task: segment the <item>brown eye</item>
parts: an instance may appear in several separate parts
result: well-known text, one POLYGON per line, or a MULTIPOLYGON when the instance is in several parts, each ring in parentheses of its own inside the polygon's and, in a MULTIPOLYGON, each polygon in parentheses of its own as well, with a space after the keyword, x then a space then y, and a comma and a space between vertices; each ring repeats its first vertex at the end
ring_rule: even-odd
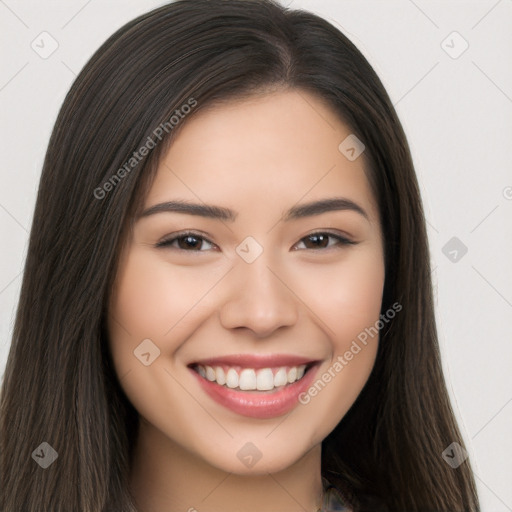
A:
POLYGON ((173 248, 190 252, 203 252, 212 248, 213 244, 204 237, 194 233, 181 233, 183 234, 166 239, 160 242, 156 246, 158 247, 173 248))
POLYGON ((356 243, 346 238, 336 234, 325 232, 317 232, 309 235, 303 238, 299 243, 304 243, 306 249, 323 249, 328 248, 334 246, 342 246, 356 243), (329 242, 334 239, 333 243, 329 242))
POLYGON ((198 237, 188 235, 186 236, 180 237, 176 239, 178 243, 178 248, 186 250, 191 249, 196 250, 200 250, 203 240, 198 237))

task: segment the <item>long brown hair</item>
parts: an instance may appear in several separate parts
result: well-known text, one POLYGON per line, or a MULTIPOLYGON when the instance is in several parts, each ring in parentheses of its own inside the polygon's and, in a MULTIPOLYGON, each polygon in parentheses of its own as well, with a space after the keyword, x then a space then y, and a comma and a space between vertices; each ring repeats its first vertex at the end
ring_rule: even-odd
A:
POLYGON ((284 8, 270 0, 180 0, 147 13, 123 26, 100 47, 81 72, 64 101, 50 140, 41 177, 14 331, 0 396, 0 510, 4 512, 137 511, 128 486, 131 451, 138 429, 138 415, 119 385, 108 348, 105 318, 119 254, 130 220, 145 194, 159 158, 177 131, 196 112, 211 104, 279 88, 304 90, 324 99, 365 145, 366 172, 378 202, 384 238, 386 271, 382 313, 398 300, 404 310, 382 328, 376 362, 368 382, 348 413, 322 444, 322 475, 343 489, 355 510, 428 511, 479 511, 479 504, 468 459, 454 470, 442 459, 442 451, 454 441, 464 445, 449 402, 441 367, 435 322, 426 230, 418 186, 406 137, 387 93, 373 69, 353 44, 330 23, 310 13, 284 8), (32 455, 46 441, 58 454, 57 460, 44 470, 32 455), (134 165, 126 163, 151 138, 155 146, 134 165), (195 108, 172 127, 170 118, 193 100, 195 108))

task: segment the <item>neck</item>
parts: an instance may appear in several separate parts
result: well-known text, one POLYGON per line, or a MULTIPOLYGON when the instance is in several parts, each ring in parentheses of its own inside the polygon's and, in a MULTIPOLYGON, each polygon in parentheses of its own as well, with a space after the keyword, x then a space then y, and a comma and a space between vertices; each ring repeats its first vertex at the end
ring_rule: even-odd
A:
POLYGON ((321 505, 322 491, 321 468, 321 444, 316 445, 291 466, 278 472, 255 475, 242 475, 227 472, 215 467, 178 445, 146 422, 141 421, 130 477, 131 489, 140 512, 316 512, 321 505))

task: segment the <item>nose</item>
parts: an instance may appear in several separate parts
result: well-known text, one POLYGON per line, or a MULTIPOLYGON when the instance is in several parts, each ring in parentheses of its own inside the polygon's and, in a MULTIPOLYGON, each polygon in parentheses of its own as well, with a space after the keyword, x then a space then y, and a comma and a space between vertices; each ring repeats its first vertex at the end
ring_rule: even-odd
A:
POLYGON ((220 316, 221 324, 227 329, 243 328, 248 329, 258 338, 267 337, 281 327, 290 327, 296 323, 299 315, 298 306, 298 300, 294 294, 290 285, 286 280, 286 276, 282 276, 280 272, 271 268, 263 253, 257 260, 249 264, 241 260, 229 274, 228 290, 227 298, 220 309, 220 316))

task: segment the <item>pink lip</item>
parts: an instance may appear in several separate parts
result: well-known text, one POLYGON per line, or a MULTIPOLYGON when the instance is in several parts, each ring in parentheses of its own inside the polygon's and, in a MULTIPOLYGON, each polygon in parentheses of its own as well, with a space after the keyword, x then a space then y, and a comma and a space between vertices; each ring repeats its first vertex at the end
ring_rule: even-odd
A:
MULTIPOLYGON (((315 363, 300 380, 287 385, 276 391, 236 391, 203 378, 193 369, 189 368, 207 395, 221 405, 242 416, 263 419, 278 417, 289 412, 297 405, 299 396, 309 387, 315 375, 320 363, 315 363)), ((214 363, 224 363, 227 359, 218 357, 214 363)), ((262 367, 276 366, 267 362, 267 366, 257 366, 262 367)), ((280 362, 277 366, 286 366, 280 362)), ((286 359, 287 364, 292 359, 286 359)), ((254 358, 250 364, 254 364, 254 358)), ((199 364, 211 364, 203 362, 199 364)), ((275 363, 274 359, 270 362, 275 363)), ((246 362, 244 358, 244 367, 246 362)), ((255 368, 249 365, 247 367, 255 368)))
POLYGON ((314 362, 313 359, 293 355, 279 354, 234 354, 232 355, 223 356, 196 361, 195 364, 213 366, 240 366, 246 368, 250 368, 257 369, 271 367, 298 366, 314 362))

